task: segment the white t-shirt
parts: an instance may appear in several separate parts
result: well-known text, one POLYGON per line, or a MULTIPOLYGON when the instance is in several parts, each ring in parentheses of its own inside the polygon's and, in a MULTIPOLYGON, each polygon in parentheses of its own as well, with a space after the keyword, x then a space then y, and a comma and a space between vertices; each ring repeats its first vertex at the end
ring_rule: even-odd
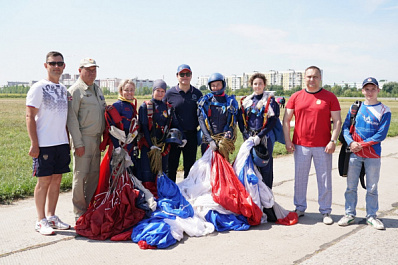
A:
POLYGON ((56 84, 50 81, 43 79, 32 86, 27 93, 26 104, 28 106, 37 108, 39 110, 35 118, 36 122, 36 127, 38 138, 39 146, 42 147, 54 146, 69 143, 66 131, 67 114, 68 110, 67 93, 66 87, 62 84, 56 84))

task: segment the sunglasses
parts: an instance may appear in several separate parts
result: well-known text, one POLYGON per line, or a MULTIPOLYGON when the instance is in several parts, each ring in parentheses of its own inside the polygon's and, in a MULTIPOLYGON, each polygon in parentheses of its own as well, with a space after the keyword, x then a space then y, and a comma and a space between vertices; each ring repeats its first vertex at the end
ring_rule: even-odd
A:
POLYGON ((56 65, 60 67, 64 66, 64 62, 60 62, 62 61, 58 62, 48 62, 46 63, 52 66, 56 66, 56 65))
POLYGON ((192 73, 188 72, 186 73, 179 73, 180 78, 181 77, 186 77, 184 76, 188 77, 191 77, 192 73))

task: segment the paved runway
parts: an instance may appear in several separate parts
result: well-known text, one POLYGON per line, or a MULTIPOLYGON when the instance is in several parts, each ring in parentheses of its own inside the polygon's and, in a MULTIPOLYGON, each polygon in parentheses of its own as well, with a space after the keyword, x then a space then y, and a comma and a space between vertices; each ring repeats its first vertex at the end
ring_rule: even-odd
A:
MULTIPOLYGON (((332 216, 335 221, 333 225, 328 226, 322 223, 322 217, 318 210, 316 180, 312 167, 308 189, 308 208, 304 217, 301 217, 298 224, 293 226, 285 226, 268 223, 253 227, 246 231, 217 232, 204 237, 185 237, 175 245, 167 249, 160 250, 142 250, 135 244, 130 241, 123 242, 95 241, 76 235, 74 230, 60 231, 54 236, 43 236, 34 231, 36 215, 33 198, 22 200, 10 205, 0 205, 0 264, 130 264, 134 263, 147 264, 319 264, 398 264, 398 137, 386 139, 382 144, 382 166, 379 187, 379 216, 385 224, 386 230, 379 231, 365 224, 365 190, 358 188, 359 193, 356 224, 345 227, 339 227, 336 222, 344 215, 344 193, 346 186, 345 178, 339 177, 337 167, 338 149, 333 156, 333 207, 332 216)), ((294 161, 292 154, 274 159, 274 193, 276 201, 286 209, 293 210, 294 161)), ((72 224, 74 218, 72 213, 71 192, 60 194, 57 213, 64 221, 72 224)))

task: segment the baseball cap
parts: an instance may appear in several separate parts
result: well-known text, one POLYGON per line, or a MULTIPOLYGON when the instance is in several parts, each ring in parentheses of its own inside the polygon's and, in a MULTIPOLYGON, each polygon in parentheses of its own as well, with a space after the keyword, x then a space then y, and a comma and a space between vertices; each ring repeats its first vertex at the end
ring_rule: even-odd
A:
POLYGON ((85 58, 80 61, 80 68, 85 68, 94 66, 99 67, 96 63, 96 61, 94 59, 90 58, 85 58))
POLYGON ((373 84, 377 86, 378 86, 378 82, 375 78, 371 77, 369 77, 365 79, 362 84, 362 89, 365 85, 369 84, 373 84))
POLYGON ((179 73, 184 70, 189 70, 189 72, 192 72, 190 66, 186 64, 181 64, 183 65, 178 66, 177 71, 177 73, 179 73))

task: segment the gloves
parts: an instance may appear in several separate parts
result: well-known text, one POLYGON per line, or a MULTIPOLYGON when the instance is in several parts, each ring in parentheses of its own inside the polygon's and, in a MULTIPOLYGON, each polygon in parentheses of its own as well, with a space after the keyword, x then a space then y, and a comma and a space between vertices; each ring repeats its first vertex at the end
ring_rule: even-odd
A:
POLYGON ((232 135, 231 131, 226 131, 228 132, 225 132, 224 138, 229 139, 233 138, 232 137, 232 135))
POLYGON ((218 147, 215 141, 214 140, 210 142, 209 145, 211 150, 213 151, 217 151, 218 149, 218 147))
POLYGON ((188 140, 183 139, 182 142, 182 144, 178 146, 181 148, 182 148, 186 145, 187 141, 188 140))
POLYGON ((261 141, 261 138, 257 136, 255 136, 253 140, 255 146, 259 145, 261 141))
POLYGON ((150 147, 150 150, 156 149, 160 151, 162 150, 158 147, 154 145, 150 147))

